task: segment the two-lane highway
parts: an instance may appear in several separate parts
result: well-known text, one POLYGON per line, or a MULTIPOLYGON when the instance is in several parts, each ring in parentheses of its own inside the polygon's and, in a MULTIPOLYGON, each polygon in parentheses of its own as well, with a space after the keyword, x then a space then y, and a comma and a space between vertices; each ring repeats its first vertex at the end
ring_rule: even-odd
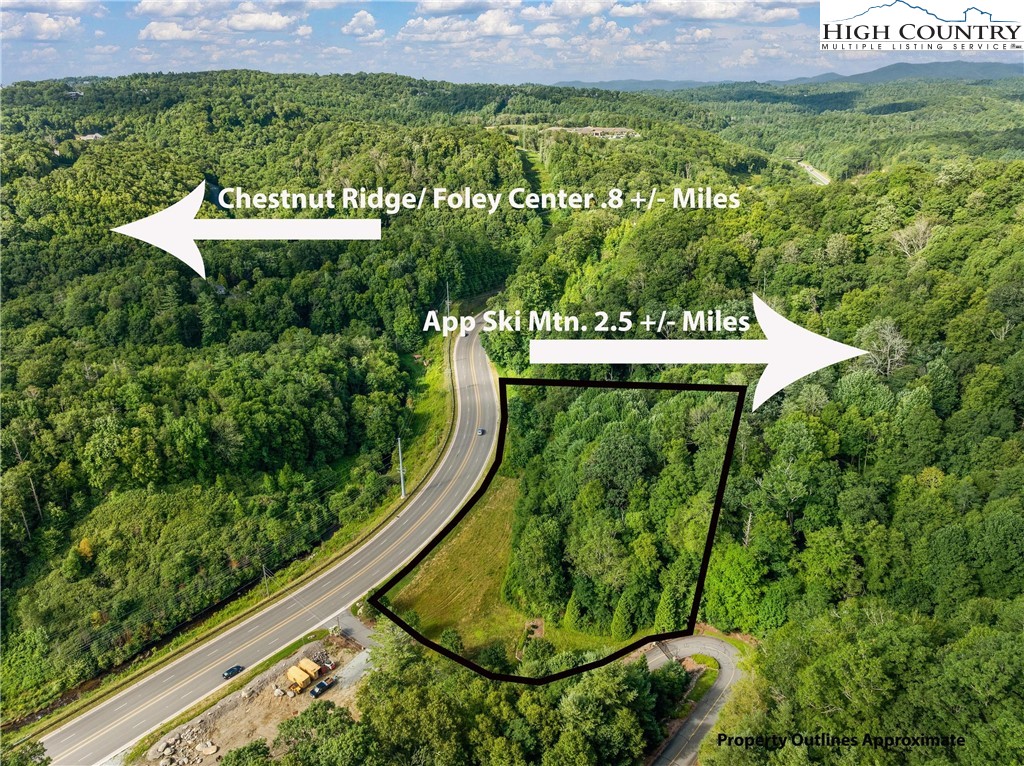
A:
POLYGON ((457 338, 453 354, 458 412, 454 436, 439 466, 396 518, 356 551, 323 574, 244 621, 155 672, 41 739, 56 766, 92 766, 106 761, 167 720, 189 708, 226 683, 220 673, 234 664, 253 666, 316 627, 333 622, 334 617, 401 566, 426 544, 467 499, 488 467, 498 425, 499 411, 495 376, 479 341, 479 328, 467 336, 457 338), (477 428, 485 428, 485 435, 478 435, 477 428))

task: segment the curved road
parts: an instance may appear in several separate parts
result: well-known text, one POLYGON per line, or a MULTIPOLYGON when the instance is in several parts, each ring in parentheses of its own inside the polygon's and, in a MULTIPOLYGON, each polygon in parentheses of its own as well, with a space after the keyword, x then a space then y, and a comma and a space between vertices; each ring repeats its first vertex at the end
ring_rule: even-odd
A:
POLYGON ((489 466, 499 415, 495 376, 479 341, 479 328, 467 337, 457 337, 454 352, 458 415, 454 436, 440 464, 398 516, 359 549, 320 576, 256 614, 43 737, 42 741, 55 766, 93 766, 107 761, 165 721, 178 715, 226 683, 220 672, 237 663, 250 668, 313 629, 326 624, 412 557, 462 505, 489 466), (476 435, 479 427, 486 428, 486 435, 476 435))
MULTIPOLYGON (((697 653, 713 656, 720 664, 719 674, 712 686, 696 705, 681 727, 650 766, 688 766, 696 763, 700 743, 709 732, 726 700, 731 685, 744 674, 738 667, 739 653, 735 647, 723 640, 707 635, 698 635, 665 642, 666 647, 676 660, 697 653)), ((648 667, 653 670, 667 663, 670 659, 659 645, 647 652, 648 667)))

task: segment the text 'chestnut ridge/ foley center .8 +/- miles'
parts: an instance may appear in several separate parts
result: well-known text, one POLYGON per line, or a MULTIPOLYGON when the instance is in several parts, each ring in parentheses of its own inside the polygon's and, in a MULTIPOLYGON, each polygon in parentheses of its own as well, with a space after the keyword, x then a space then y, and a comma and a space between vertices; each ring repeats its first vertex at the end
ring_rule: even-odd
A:
POLYGON ((418 210, 428 207, 451 210, 482 210, 494 215, 505 202, 512 210, 531 210, 650 209, 655 206, 670 206, 677 209, 736 209, 742 204, 739 193, 716 192, 712 187, 679 187, 629 192, 619 188, 610 188, 604 193, 558 190, 538 193, 522 187, 513 188, 506 193, 501 191, 475 192, 468 186, 457 189, 424 186, 417 192, 386 191, 382 186, 374 189, 348 187, 312 192, 248 192, 239 187, 225 187, 217 195, 217 203, 224 209, 293 210, 320 209, 383 212, 392 215, 404 210, 418 210))

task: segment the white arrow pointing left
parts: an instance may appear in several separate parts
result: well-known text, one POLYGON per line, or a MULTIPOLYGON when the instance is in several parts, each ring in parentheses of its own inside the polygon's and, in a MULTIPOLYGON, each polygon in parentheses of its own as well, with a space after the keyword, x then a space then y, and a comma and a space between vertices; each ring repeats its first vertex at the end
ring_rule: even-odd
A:
POLYGON ((381 236, 381 223, 379 219, 201 219, 195 217, 205 197, 205 181, 179 202, 153 215, 113 229, 117 232, 156 246, 182 261, 205 279, 205 265, 195 240, 379 240, 381 236))

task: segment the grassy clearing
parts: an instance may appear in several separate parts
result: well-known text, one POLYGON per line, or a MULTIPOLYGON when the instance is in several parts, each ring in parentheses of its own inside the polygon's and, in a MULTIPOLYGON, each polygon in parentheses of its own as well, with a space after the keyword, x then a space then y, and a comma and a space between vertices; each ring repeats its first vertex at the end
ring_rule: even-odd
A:
POLYGON ((420 616, 422 633, 435 640, 447 627, 458 630, 467 649, 471 651, 496 641, 514 643, 525 624, 525 617, 518 614, 501 600, 501 588, 510 552, 513 507, 518 494, 518 480, 497 476, 483 498, 449 538, 419 567, 391 599, 399 611, 413 610, 420 616))
POLYGON ((694 654, 690 658, 696 663, 710 669, 719 670, 720 666, 719 662, 714 658, 710 656, 702 654, 694 654))
MULTIPOLYGON (((306 556, 277 571, 268 582, 269 590, 259 587, 219 609, 212 615, 158 649, 142 654, 128 666, 103 678, 99 684, 68 704, 57 709, 51 714, 24 726, 4 737, 18 741, 38 737, 156 670, 263 607, 266 603, 336 562, 362 542, 398 510, 402 503, 397 487, 371 517, 342 526, 329 540, 306 556)), ((425 345, 422 355, 432 361, 426 368, 409 355, 401 360, 411 375, 412 409, 403 441, 408 490, 412 492, 426 479, 441 456, 455 417, 454 397, 448 381, 448 346, 440 336, 435 336, 425 345)), ((343 485, 355 461, 345 461, 337 466, 339 485, 343 485)))
POLYGON ((245 672, 226 686, 145 736, 127 753, 123 762, 128 765, 142 760, 149 749, 168 733, 175 728, 198 716, 226 697, 242 688, 254 678, 268 669, 281 660, 297 652, 305 645, 326 637, 329 631, 321 629, 312 632, 283 648, 270 657, 245 672))
POLYGON ((690 692, 686 697, 685 704, 690 708, 686 711, 687 715, 695 704, 711 689, 717 678, 720 670, 720 664, 715 658, 708 655, 698 653, 690 656, 694 663, 704 666, 704 670, 698 678, 690 692))
MULTIPOLYGON (((421 633, 436 641, 445 629, 453 628, 459 632, 468 655, 490 644, 498 643, 505 646, 509 656, 513 656, 528 620, 537 616, 520 613, 502 600, 501 591, 511 551, 511 531, 514 505, 519 495, 519 479, 500 475, 495 477, 484 496, 456 529, 391 595, 392 604, 399 612, 413 610, 419 616, 421 633)), ((607 653, 654 631, 648 630, 621 642, 572 630, 546 621, 543 637, 561 650, 595 650, 607 653)))
POLYGON ((687 700, 696 703, 709 691, 717 678, 719 671, 718 669, 709 667, 701 674, 687 698, 687 700))

